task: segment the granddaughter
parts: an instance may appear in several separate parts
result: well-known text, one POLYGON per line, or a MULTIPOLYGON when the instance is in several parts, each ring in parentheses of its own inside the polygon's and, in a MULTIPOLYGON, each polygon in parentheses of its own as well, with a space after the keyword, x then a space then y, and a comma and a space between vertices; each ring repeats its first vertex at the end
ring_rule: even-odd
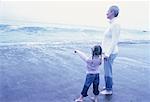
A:
POLYGON ((93 92, 95 96, 94 96, 93 100, 96 102, 98 102, 98 97, 97 97, 99 93, 99 88, 98 90, 99 84, 99 69, 98 71, 100 64, 101 66, 102 60, 102 49, 100 45, 96 45, 96 47, 95 45, 93 49, 92 47, 92 56, 93 57, 89 58, 82 52, 78 50, 73 51, 80 56, 82 60, 83 59, 86 63, 87 65, 86 78, 83 89, 82 90, 80 97, 75 100, 75 102, 82 102, 84 97, 88 96, 87 94, 88 90, 92 83, 93 83, 93 92))

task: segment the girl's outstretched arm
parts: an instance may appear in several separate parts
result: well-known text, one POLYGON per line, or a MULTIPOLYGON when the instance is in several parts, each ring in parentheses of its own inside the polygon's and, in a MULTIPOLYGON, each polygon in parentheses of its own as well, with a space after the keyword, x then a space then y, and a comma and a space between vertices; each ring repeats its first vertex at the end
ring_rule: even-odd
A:
POLYGON ((82 60, 83 59, 86 63, 88 59, 89 58, 85 55, 86 54, 78 50, 73 51, 78 54, 82 60))

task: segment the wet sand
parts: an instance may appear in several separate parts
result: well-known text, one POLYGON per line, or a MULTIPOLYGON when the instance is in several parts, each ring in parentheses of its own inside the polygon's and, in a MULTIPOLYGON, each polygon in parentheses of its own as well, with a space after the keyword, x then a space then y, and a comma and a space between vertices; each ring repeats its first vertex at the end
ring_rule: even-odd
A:
MULTIPOLYGON (((79 48, 80 49, 88 52, 90 46, 76 45, 71 44, 69 45, 57 45, 53 46, 49 45, 36 45, 32 46, 28 45, 28 46, 24 45, 24 46, 20 45, 12 46, 0 46, 0 102, 73 102, 73 100, 79 96, 85 79, 85 70, 84 66, 85 66, 84 62, 77 56, 73 54, 73 49, 79 48)), ((113 79, 114 83, 113 90, 113 95, 107 96, 99 95, 99 102, 150 102, 150 75, 149 77, 150 71, 150 44, 120 44, 120 52, 114 63, 113 70, 113 79)), ((103 87, 104 83, 103 75, 104 77, 103 68, 102 64, 100 71, 100 89, 103 87)), ((90 97, 92 95, 92 86, 88 93, 90 97)), ((85 102, 91 102, 90 98, 85 98, 85 102)))

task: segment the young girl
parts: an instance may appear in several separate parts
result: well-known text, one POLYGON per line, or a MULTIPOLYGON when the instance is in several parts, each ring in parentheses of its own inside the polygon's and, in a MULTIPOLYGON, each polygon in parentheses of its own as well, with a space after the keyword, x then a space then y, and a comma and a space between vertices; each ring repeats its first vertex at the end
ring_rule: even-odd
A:
POLYGON ((75 100, 75 102, 82 102, 84 97, 88 96, 87 94, 88 90, 92 83, 93 83, 93 90, 94 96, 95 94, 94 101, 96 102, 98 101, 97 97, 99 93, 98 86, 99 88, 99 69, 98 71, 100 64, 101 66, 102 58, 102 50, 101 46, 98 45, 94 46, 94 48, 92 48, 92 58, 88 58, 84 53, 78 50, 73 51, 78 54, 81 58, 82 59, 86 62, 87 66, 86 65, 87 69, 86 74, 87 74, 86 76, 86 80, 84 84, 84 86, 81 93, 80 97, 75 100))

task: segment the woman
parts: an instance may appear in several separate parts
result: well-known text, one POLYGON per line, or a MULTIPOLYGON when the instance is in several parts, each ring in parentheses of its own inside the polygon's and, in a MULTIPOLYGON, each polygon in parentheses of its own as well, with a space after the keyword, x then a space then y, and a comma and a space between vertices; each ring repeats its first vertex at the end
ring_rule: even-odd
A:
POLYGON ((112 87, 113 83, 112 78, 112 66, 113 62, 116 57, 118 53, 118 44, 120 32, 120 26, 117 21, 117 19, 119 12, 119 8, 116 6, 111 6, 108 11, 107 14, 107 19, 109 19, 110 26, 108 28, 105 32, 104 34, 104 38, 102 42, 102 46, 104 58, 104 64, 105 80, 105 89, 100 93, 105 95, 108 94, 112 94, 112 87))

